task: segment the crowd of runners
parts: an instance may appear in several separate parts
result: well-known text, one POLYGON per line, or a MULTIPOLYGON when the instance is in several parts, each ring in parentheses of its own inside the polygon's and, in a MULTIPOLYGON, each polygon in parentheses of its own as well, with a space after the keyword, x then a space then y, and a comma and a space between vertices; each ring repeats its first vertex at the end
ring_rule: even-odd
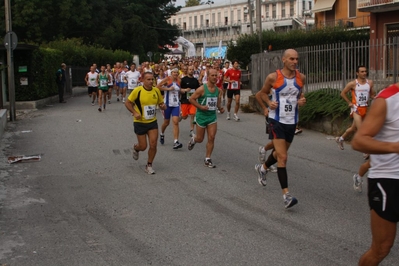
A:
MULTIPOLYGON (((139 153, 148 149, 148 158, 145 170, 149 174, 154 174, 153 163, 156 154, 158 139, 163 146, 166 140, 165 131, 172 121, 173 150, 184 147, 179 141, 179 122, 184 119, 190 119, 190 140, 186 148, 191 151, 197 143, 203 142, 206 132, 207 141, 204 165, 210 168, 216 168, 211 159, 217 128, 217 114, 226 112, 226 119, 240 121, 238 114, 240 106, 241 74, 238 61, 206 60, 186 59, 178 61, 155 63, 145 62, 137 67, 134 63, 129 66, 126 62, 103 66, 98 70, 95 63, 85 77, 92 105, 98 104, 98 112, 106 111, 106 103, 111 104, 113 95, 116 94, 116 101, 121 101, 132 114, 137 142, 133 147, 133 158, 138 161, 139 153), (164 119, 159 132, 156 114, 157 109, 161 109, 164 119), (231 110, 233 98, 236 102, 232 114, 231 110)), ((342 91, 341 95, 351 109, 352 125, 343 135, 336 138, 339 149, 344 150, 344 141, 351 134, 357 132, 353 140, 353 148, 362 152, 366 162, 361 165, 358 173, 353 176, 354 189, 362 193, 363 177, 369 169, 368 194, 370 208, 372 236, 372 246, 360 259, 359 265, 378 265, 389 252, 394 242, 396 231, 396 225, 399 220, 399 173, 397 169, 399 159, 399 83, 388 87, 375 96, 372 80, 367 79, 367 68, 359 65, 356 70, 356 79, 348 83, 342 91), (374 102, 367 116, 370 100, 374 102)), ((268 75, 256 98, 263 109, 270 141, 264 146, 259 147, 259 164, 254 165, 259 184, 266 187, 267 172, 276 172, 281 186, 285 208, 290 208, 299 202, 288 190, 288 175, 286 167, 289 148, 296 134, 302 131, 297 128, 298 118, 298 108, 307 103, 302 90, 306 77, 297 70, 298 54, 294 49, 287 49, 282 56, 283 68, 268 75)))

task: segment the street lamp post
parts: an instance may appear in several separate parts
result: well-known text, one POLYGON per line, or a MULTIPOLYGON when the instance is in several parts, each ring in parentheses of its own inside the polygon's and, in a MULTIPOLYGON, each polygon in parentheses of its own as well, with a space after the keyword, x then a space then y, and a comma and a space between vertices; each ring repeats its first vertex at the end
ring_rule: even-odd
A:
POLYGON ((212 37, 212 27, 211 29, 212 21, 212 6, 210 5, 214 4, 214 1, 208 0, 205 4, 209 5, 209 24, 210 34, 210 38, 209 38, 211 41, 212 37))

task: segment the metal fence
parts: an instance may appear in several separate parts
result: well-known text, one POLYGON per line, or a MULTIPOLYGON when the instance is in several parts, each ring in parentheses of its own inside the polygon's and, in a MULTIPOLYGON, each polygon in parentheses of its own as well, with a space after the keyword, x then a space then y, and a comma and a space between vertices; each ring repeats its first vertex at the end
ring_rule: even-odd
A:
MULTIPOLYGON (((356 78, 356 68, 360 65, 365 65, 369 71, 369 79, 373 80, 374 84, 374 89, 378 91, 390 84, 397 82, 398 78, 399 47, 399 37, 394 37, 384 41, 379 40, 373 41, 363 41, 331 44, 298 48, 299 60, 298 69, 306 75, 306 83, 304 89, 305 93, 323 88, 327 88, 331 90, 342 90, 349 81, 356 78)), ((282 67, 282 59, 283 50, 251 55, 251 63, 249 67, 251 72, 250 86, 253 94, 260 90, 267 75, 282 67)))

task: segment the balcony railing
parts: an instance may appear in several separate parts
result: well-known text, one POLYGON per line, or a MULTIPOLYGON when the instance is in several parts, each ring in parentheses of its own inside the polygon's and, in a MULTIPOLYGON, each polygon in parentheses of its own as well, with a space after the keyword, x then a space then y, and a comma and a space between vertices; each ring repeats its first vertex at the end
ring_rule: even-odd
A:
POLYGON ((369 27, 370 25, 370 15, 366 15, 368 16, 364 16, 348 19, 329 20, 323 21, 319 21, 316 26, 319 28, 322 27, 341 27, 350 28, 369 27))
MULTIPOLYGON (((181 30, 186 31, 204 30, 210 28, 239 27, 242 25, 247 25, 249 24, 249 20, 235 20, 237 21, 211 23, 199 24, 198 25, 182 27, 182 25, 177 24, 175 24, 179 26, 181 30)), ((295 17, 298 17, 295 15, 292 16, 288 14, 285 16, 274 16, 276 17, 270 16, 262 16, 261 21, 263 22, 267 22, 284 21, 291 20, 295 17)), ((254 25, 256 21, 256 19, 255 18, 253 21, 254 25)))
POLYGON ((358 8, 373 7, 384 5, 388 4, 399 3, 399 0, 358 0, 357 5, 358 8))

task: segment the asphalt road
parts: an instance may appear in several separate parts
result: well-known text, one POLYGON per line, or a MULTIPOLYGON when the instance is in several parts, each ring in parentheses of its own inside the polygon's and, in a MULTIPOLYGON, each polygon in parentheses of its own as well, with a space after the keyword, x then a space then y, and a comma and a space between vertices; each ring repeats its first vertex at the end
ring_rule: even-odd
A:
MULTIPOLYGON (((307 130, 295 138, 289 153, 288 170, 290 192, 299 199, 299 204, 285 211, 277 174, 268 174, 268 187, 260 187, 253 165, 257 162, 257 148, 267 142, 264 126, 264 118, 258 114, 240 114, 241 122, 226 121, 224 114, 219 116, 218 131, 212 159, 217 168, 211 169, 204 167, 205 143, 197 144, 191 152, 187 150, 189 128, 188 121, 182 121, 180 141, 185 144, 183 149, 172 150, 172 127, 167 128, 165 145, 160 145, 153 166, 157 174, 149 176, 143 170, 148 154, 142 152, 138 161, 132 160, 131 147, 136 140, 132 125, 132 118, 122 103, 113 102, 105 112, 99 113, 86 95, 68 99, 68 104, 59 104, 26 114, 24 118, 9 124, 1 143, 0 166, 0 265, 307 265, 356 265, 359 258, 368 248, 370 243, 369 216, 366 193, 359 194, 352 189, 352 177, 362 162, 362 155, 352 150, 348 144, 342 152, 328 135, 307 130), (43 154, 40 162, 8 164, 7 157, 11 155, 28 155, 43 154)), ((382 265, 399 265, 399 240, 382 265)), ((159 125, 164 120, 158 112, 159 125)))

